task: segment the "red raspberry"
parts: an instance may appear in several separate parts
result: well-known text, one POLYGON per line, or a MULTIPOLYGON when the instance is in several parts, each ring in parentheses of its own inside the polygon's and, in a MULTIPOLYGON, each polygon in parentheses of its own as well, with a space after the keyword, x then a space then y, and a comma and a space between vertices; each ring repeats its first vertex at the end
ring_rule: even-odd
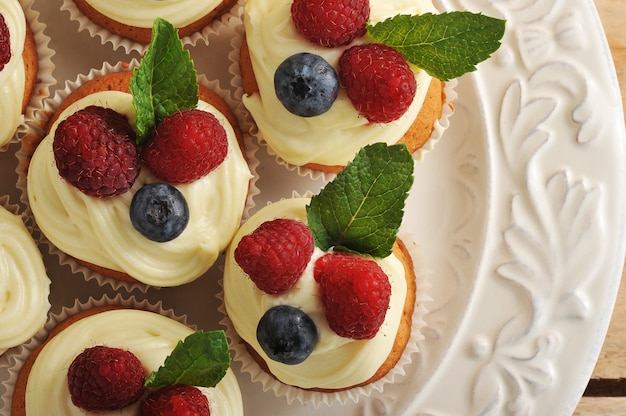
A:
POLYGON ((133 353, 119 348, 113 348, 105 346, 94 346, 86 349, 75 358, 68 369, 67 381, 72 401, 77 406, 85 410, 94 412, 120 409, 138 400, 143 393, 144 370, 140 361, 133 353))
POLYGON ((0 72, 4 67, 10 60, 12 55, 11 53, 10 36, 10 32, 8 27, 2 14, 0 14, 0 72))
POLYGON ((386 123, 400 118, 408 109, 414 98, 417 84, 414 74, 406 60, 396 49, 382 44, 365 44, 352 47, 344 51, 339 61, 339 79, 356 109, 371 122, 378 123, 386 123))
POLYGON ((239 266, 246 272, 259 289, 269 294, 276 294, 283 293, 290 289, 300 277, 307 265, 312 255, 314 248, 314 243, 311 231, 305 224, 295 220, 280 218, 263 223, 252 233, 243 237, 234 252, 234 257, 239 266))
POLYGON ((125 193, 131 188, 140 170, 138 153, 134 143, 135 133, 125 116, 111 109, 95 106, 89 106, 71 115, 59 124, 54 134, 53 149, 58 171, 64 179, 87 195, 103 198, 125 193))
POLYGON ((391 287, 387 276, 375 261, 361 257, 343 253, 334 253, 325 255, 316 261, 314 269, 314 277, 320 285, 321 297, 326 317, 330 327, 340 336, 359 340, 364 339, 370 339, 375 336, 383 322, 390 302, 391 287))
POLYGON ((225 159, 228 149, 227 137, 224 128, 213 114, 197 109, 192 109, 173 113, 167 117, 159 124, 142 152, 143 159, 155 175, 170 183, 176 184, 192 182, 206 175, 220 165, 225 159))
POLYGON ((309 41, 328 47, 332 47, 349 44, 354 39, 366 34, 366 23, 369 18, 370 12, 369 0, 294 0, 291 9, 292 19, 297 30, 309 41))
POLYGON ((140 407, 140 416, 184 416, 188 415, 199 416, 210 416, 209 402, 206 396, 197 388, 192 386, 178 384, 165 387, 155 391, 149 394, 142 403, 140 407))

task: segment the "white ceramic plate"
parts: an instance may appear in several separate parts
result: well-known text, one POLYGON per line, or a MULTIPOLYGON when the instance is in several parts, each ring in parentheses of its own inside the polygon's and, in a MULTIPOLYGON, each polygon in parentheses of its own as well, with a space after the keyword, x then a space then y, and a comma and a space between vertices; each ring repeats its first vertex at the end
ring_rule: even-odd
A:
MULTIPOLYGON (((508 19, 504 45, 492 59, 480 65, 478 72, 462 77, 456 89, 459 96, 447 135, 416 168, 416 182, 407 207, 405 231, 416 234, 432 284, 421 351, 403 379, 357 404, 318 408, 292 403, 264 392, 259 384, 250 383, 248 374, 239 374, 247 414, 276 416, 325 414, 360 415, 570 415, 583 392, 597 359, 616 297, 625 254, 625 212, 624 119, 615 72, 603 31, 591 0, 441 0, 439 10, 470 10, 508 19)), ((113 63, 139 56, 133 51, 128 56, 78 30, 67 14, 59 11, 61 0, 34 0, 55 51, 56 77, 60 86, 106 61, 113 63)), ((219 264, 199 280, 183 287, 133 293, 139 298, 160 301, 202 329, 218 328, 216 292, 221 271, 219 264)), ((287 171, 259 150, 261 162, 257 206, 309 190, 316 191, 322 184, 287 171)), ((54 313, 75 300, 116 293, 72 273, 44 250, 44 258, 53 281, 51 300, 54 313)), ((191 47, 198 71, 229 85, 227 68, 215 66, 216 58, 225 61, 229 50, 228 30, 220 38, 211 37, 208 44, 191 47)), ((11 151, 0 155, 2 194, 10 194, 14 203, 20 199, 14 185, 16 160, 11 151)), ((10 353, 0 358, 0 373, 10 362, 10 353)))

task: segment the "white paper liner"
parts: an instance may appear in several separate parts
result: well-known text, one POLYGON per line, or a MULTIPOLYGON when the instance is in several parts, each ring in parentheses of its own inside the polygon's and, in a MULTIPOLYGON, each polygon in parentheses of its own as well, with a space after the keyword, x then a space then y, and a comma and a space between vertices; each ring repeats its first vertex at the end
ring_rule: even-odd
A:
MULTIPOLYGON (((123 37, 97 25, 81 12, 76 6, 73 0, 63 0, 60 10, 70 12, 70 20, 77 22, 79 26, 78 31, 88 31, 91 37, 99 37, 102 45, 110 43, 115 51, 122 47, 127 54, 131 51, 136 51, 142 54, 148 46, 123 37)), ((232 16, 230 10, 224 12, 201 30, 189 36, 182 37, 182 41, 185 46, 195 46, 200 40, 208 45, 208 37, 219 34, 221 28, 229 26, 229 21, 232 16)), ((233 7, 237 7, 236 3, 233 7)))
POLYGON ((187 324, 187 315, 177 315, 172 309, 164 309, 161 302, 152 303, 147 300, 139 300, 132 296, 124 296, 117 294, 114 298, 105 295, 98 299, 91 298, 84 302, 76 300, 72 307, 63 307, 61 311, 50 315, 46 324, 30 341, 8 351, 4 356, 0 356, 0 409, 9 412, 11 408, 13 392, 18 375, 24 363, 30 354, 45 341, 48 335, 58 324, 71 316, 89 309, 103 306, 114 305, 149 311, 162 315, 182 323, 196 331, 196 326, 187 324))
MULTIPOLYGON (((243 22, 243 5, 232 10, 231 23, 235 34, 231 40, 231 50, 228 56, 230 62, 229 71, 231 78, 231 85, 236 99, 242 100, 244 94, 243 85, 239 61, 241 47, 245 33, 243 22)), ((420 149, 416 150, 413 154, 414 159, 418 161, 423 159, 428 152, 432 151, 435 145, 441 138, 450 125, 449 117, 454 113, 454 102, 459 97, 455 90, 458 82, 455 78, 445 83, 444 89, 445 99, 442 108, 442 116, 433 124, 433 130, 429 138, 420 149)), ((333 179, 337 174, 315 170, 302 166, 293 165, 281 158, 268 144, 259 130, 251 114, 243 107, 244 113, 240 116, 242 120, 242 127, 264 147, 269 154, 275 157, 277 163, 301 176, 308 176, 314 180, 322 179, 327 182, 333 179)))
MULTIPOLYGON (((294 400, 304 404, 312 404, 316 409, 322 405, 345 404, 349 402, 357 402, 375 392, 382 392, 387 384, 396 382, 406 375, 406 366, 412 362, 414 354, 419 352, 418 343, 425 338, 420 330, 427 325, 423 318, 428 311, 426 305, 433 300, 428 294, 430 285, 428 277, 430 273, 425 267, 414 236, 409 232, 401 229, 399 237, 404 243, 413 261, 417 287, 415 306, 412 318, 411 334, 404 351, 396 365, 382 378, 368 385, 335 392, 322 392, 302 389, 282 383, 266 372, 262 368, 250 354, 244 342, 235 330, 231 321, 226 312, 224 302, 223 279, 219 281, 221 290, 216 296, 220 302, 218 310, 223 316, 220 322, 225 328, 230 347, 234 354, 234 360, 241 364, 241 371, 249 374, 252 382, 261 383, 264 392, 272 392, 278 397, 284 397, 290 405, 294 400)), ((293 198, 299 197, 298 193, 294 192, 293 198)), ((310 192, 304 196, 311 196, 310 192)))
POLYGON ((9 145, 13 143, 19 142, 29 129, 29 123, 36 119, 37 112, 43 107, 43 100, 50 95, 50 87, 56 84, 55 78, 53 77, 54 65, 52 61, 52 56, 56 53, 49 47, 50 37, 45 34, 46 25, 39 21, 40 12, 32 9, 33 0, 19 0, 25 15, 28 24, 34 36, 36 46, 38 61, 38 72, 36 78, 36 83, 33 88, 29 102, 22 117, 22 121, 10 141, 3 146, 0 146, 0 151, 6 151, 9 145))
MULTIPOLYGON (((26 182, 27 178, 28 166, 33 152, 29 153, 22 148, 15 153, 19 163, 16 169, 18 176, 16 187, 21 191, 20 199, 27 207, 26 211, 29 217, 33 218, 33 234, 37 242, 46 246, 49 253, 58 257, 60 265, 69 265, 73 273, 82 274, 86 280, 94 280, 101 286, 109 285, 115 290, 122 288, 128 291, 137 290, 144 293, 152 286, 138 282, 128 282, 115 279, 98 273, 79 263, 72 257, 58 248, 50 242, 36 225, 32 211, 29 206, 26 182)), ((100 69, 93 69, 87 74, 79 74, 75 81, 66 81, 64 89, 58 89, 53 96, 44 100, 44 108, 40 115, 40 126, 45 126, 59 104, 73 91, 86 82, 90 80, 106 74, 131 70, 139 65, 138 60, 134 59, 129 63, 119 62, 113 65, 105 61, 100 69)), ((242 216, 242 222, 246 220, 255 206, 254 197, 260 193, 256 183, 258 179, 257 168, 259 164, 256 154, 258 148, 246 133, 242 130, 248 164, 252 176, 248 195, 242 216)), ((238 113, 242 110, 236 110, 242 103, 233 99, 230 91, 222 89, 217 80, 207 80, 205 76, 199 75, 198 80, 200 84, 217 93, 230 107, 234 113, 238 113)), ((44 129, 31 125, 31 133, 23 139, 25 145, 33 145, 41 140, 44 136, 44 129)))
MULTIPOLYGON (((7 195, 0 195, 0 206, 4 208, 11 213, 15 215, 20 215, 20 210, 19 206, 10 202, 10 197, 7 195)), ((23 215, 23 219, 25 219, 24 217, 23 215)))

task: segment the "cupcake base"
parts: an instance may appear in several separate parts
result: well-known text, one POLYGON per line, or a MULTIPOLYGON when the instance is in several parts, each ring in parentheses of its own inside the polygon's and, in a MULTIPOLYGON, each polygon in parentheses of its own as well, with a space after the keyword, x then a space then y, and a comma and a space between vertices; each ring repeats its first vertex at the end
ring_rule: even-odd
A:
MULTIPOLYGON (((235 360, 241 365, 241 370, 249 375, 253 383, 260 383, 264 392, 285 398, 290 405, 294 400, 306 405, 310 404, 317 408, 322 405, 345 404, 351 402, 357 403, 375 392, 382 392, 387 384, 394 383, 406 374, 406 369, 413 361, 415 354, 419 353, 418 342, 424 338, 421 331, 425 324, 423 317, 427 312, 426 305, 431 299, 428 295, 429 285, 426 272, 423 267, 420 253, 412 235, 401 232, 399 237, 404 243, 404 255, 409 257, 409 263, 415 274, 413 296, 407 298, 404 307, 405 328, 397 334, 394 348, 387 360, 371 378, 358 385, 343 389, 333 389, 313 388, 307 389, 291 386, 276 379, 268 369, 264 361, 237 333, 224 305, 224 292, 217 294, 221 303, 219 310, 224 316, 220 322, 225 328, 235 360)), ((220 283, 223 290, 223 279, 220 283)))
MULTIPOLYGON (((88 75, 81 75, 73 82, 67 82, 64 90, 57 91, 54 97, 45 101, 45 110, 46 118, 41 120, 43 126, 51 125, 55 120, 55 116, 72 102, 99 90, 127 90, 130 78, 130 71, 138 65, 138 61, 134 60, 129 63, 119 63, 115 66, 105 63, 100 70, 92 70, 88 75)), ((248 167, 252 175, 249 185, 248 196, 246 200, 242 215, 243 219, 247 218, 249 212, 254 206, 254 198, 259 192, 256 186, 258 161, 255 155, 258 148, 254 145, 248 145, 250 141, 237 127, 238 121, 235 115, 236 111, 231 109, 242 104, 234 102, 228 91, 222 89, 217 81, 208 81, 205 77, 199 76, 201 99, 215 102, 215 106, 221 109, 228 118, 238 135, 239 146, 248 162, 248 167)), ((42 235, 41 239, 48 247, 50 253, 58 256, 61 264, 69 264, 73 272, 81 272, 87 280, 96 279, 99 284, 109 284, 115 289, 122 287, 128 290, 139 290, 144 292, 148 289, 149 285, 140 282, 125 273, 94 265, 87 261, 77 259, 60 250, 46 238, 42 235)), ((19 177, 16 187, 22 191, 22 201, 28 205, 27 182, 26 177, 29 170, 30 159, 45 133, 33 130, 22 142, 22 148, 17 154, 19 162, 17 170, 19 177)), ((29 216, 33 215, 29 208, 29 216)))

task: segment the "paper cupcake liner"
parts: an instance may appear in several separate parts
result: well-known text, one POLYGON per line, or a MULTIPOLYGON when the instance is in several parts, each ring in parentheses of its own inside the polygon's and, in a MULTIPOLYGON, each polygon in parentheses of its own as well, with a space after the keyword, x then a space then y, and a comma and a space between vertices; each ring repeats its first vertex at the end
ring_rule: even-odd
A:
POLYGON ((107 295, 97 299, 91 298, 84 302, 76 300, 73 306, 64 306, 60 312, 50 315, 46 324, 30 341, 8 351, 4 356, 0 356, 0 407, 3 411, 10 412, 15 384, 20 371, 28 356, 46 340, 49 334, 59 323, 76 314, 97 307, 113 305, 138 309, 154 312, 184 324, 195 330, 195 326, 187 324, 187 315, 177 315, 173 310, 164 308, 161 302, 153 303, 147 300, 139 300, 133 296, 124 296, 118 294, 113 298, 107 295))
MULTIPOLYGON (((122 47, 127 54, 131 51, 136 51, 142 54, 146 49, 148 45, 142 44, 121 36, 106 29, 96 24, 80 11, 75 4, 73 0, 63 0, 60 10, 69 12, 70 16, 70 20, 77 22, 79 26, 77 31, 88 31, 91 37, 99 37, 102 46, 109 42, 115 51, 122 47)), ((182 41, 185 46, 194 46, 199 42, 203 42, 208 45, 209 36, 218 35, 223 27, 229 26, 229 21, 232 16, 231 11, 229 10, 224 12, 201 30, 189 36, 182 37, 182 41)), ((236 3, 233 8, 237 7, 236 3)))
POLYGON ((34 36, 38 59, 38 72, 36 78, 36 83, 33 88, 29 102, 22 117, 22 122, 17 128, 13 136, 7 144, 0 147, 0 151, 6 151, 9 145, 20 141, 24 135, 28 132, 30 123, 37 118, 37 112, 40 111, 43 105, 43 100, 50 95, 50 87, 56 84, 56 80, 53 76, 53 72, 55 67, 52 61, 52 56, 56 53, 49 47, 50 37, 45 34, 47 26, 39 20, 40 13, 32 8, 33 0, 19 0, 28 24, 34 36))
MULTIPOLYGON (((321 179, 326 182, 332 180, 337 174, 315 170, 302 166, 293 165, 282 158, 270 147, 259 130, 251 114, 242 106, 243 114, 240 116, 242 120, 242 126, 269 154, 275 158, 276 162, 291 171, 295 171, 299 176, 307 176, 314 180, 321 179)), ((244 94, 243 85, 239 61, 241 48, 245 32, 243 24, 243 5, 233 10, 231 21, 235 34, 231 40, 231 50, 228 56, 230 62, 229 71, 231 78, 231 86, 237 99, 241 100, 244 94)), ((432 151, 435 145, 441 138, 450 124, 449 118, 454 112, 453 104, 458 96, 455 89, 459 81, 454 79, 445 83, 444 92, 445 100, 443 104, 441 117, 435 123, 429 138, 420 149, 416 150, 413 154, 414 159, 418 161, 423 159, 428 152, 432 151)))
POLYGON ((0 207, 2 207, 11 213, 15 215, 20 215, 20 210, 19 205, 13 204, 10 201, 10 197, 7 195, 0 195, 0 207))
MULTIPOLYGON (((423 318, 428 311, 426 305, 433 300, 428 294, 430 286, 428 277, 430 272, 424 267, 421 254, 414 235, 401 229, 399 234, 413 260, 417 289, 415 305, 412 320, 411 334, 404 351, 396 365, 384 376, 380 379, 367 385, 334 392, 322 392, 302 389, 282 383, 265 371, 250 354, 244 342, 238 334, 226 312, 224 301, 223 278, 219 281, 221 290, 216 296, 220 302, 218 310, 223 316, 219 323, 224 326, 235 361, 240 363, 242 372, 249 374, 252 382, 261 384, 264 392, 272 392, 278 397, 284 397, 290 405, 294 400, 304 404, 311 404, 316 408, 322 405, 345 404, 351 402, 355 403, 364 398, 368 397, 374 392, 382 392, 385 386, 398 381, 405 376, 408 365, 412 363, 414 355, 419 353, 418 343, 425 338, 421 331, 427 325, 423 318)), ((300 196, 294 192, 294 197, 300 196)))
MULTIPOLYGON (((33 234, 37 242, 46 246, 50 254, 57 256, 61 265, 68 265, 73 273, 83 275, 86 280, 94 280, 101 286, 109 285, 115 290, 122 288, 128 291, 136 290, 145 293, 148 289, 157 287, 138 282, 128 282, 115 279, 101 274, 79 263, 71 256, 56 247, 41 231, 37 225, 29 205, 27 190, 27 175, 30 159, 36 147, 45 135, 45 128, 32 126, 30 134, 26 135, 22 141, 22 148, 15 153, 19 163, 16 169, 18 177, 16 186, 21 192, 20 200, 27 206, 26 211, 29 217, 33 218, 33 234)), ((45 126, 57 107, 70 93, 89 80, 111 73, 126 71, 130 71, 139 65, 138 60, 134 59, 129 63, 119 62, 113 65, 105 61, 100 69, 93 69, 87 74, 79 74, 75 81, 66 81, 64 89, 58 89, 53 96, 44 100, 44 107, 39 119, 40 126, 45 126)), ((256 154, 258 148, 243 130, 246 154, 250 171, 253 176, 250 182, 250 187, 241 221, 245 221, 255 206, 254 197, 260 193, 256 185, 258 177, 257 170, 259 163, 256 154)), ((217 93, 232 109, 243 104, 233 99, 230 92, 220 87, 219 82, 214 80, 208 80, 201 74, 198 82, 217 93)))

